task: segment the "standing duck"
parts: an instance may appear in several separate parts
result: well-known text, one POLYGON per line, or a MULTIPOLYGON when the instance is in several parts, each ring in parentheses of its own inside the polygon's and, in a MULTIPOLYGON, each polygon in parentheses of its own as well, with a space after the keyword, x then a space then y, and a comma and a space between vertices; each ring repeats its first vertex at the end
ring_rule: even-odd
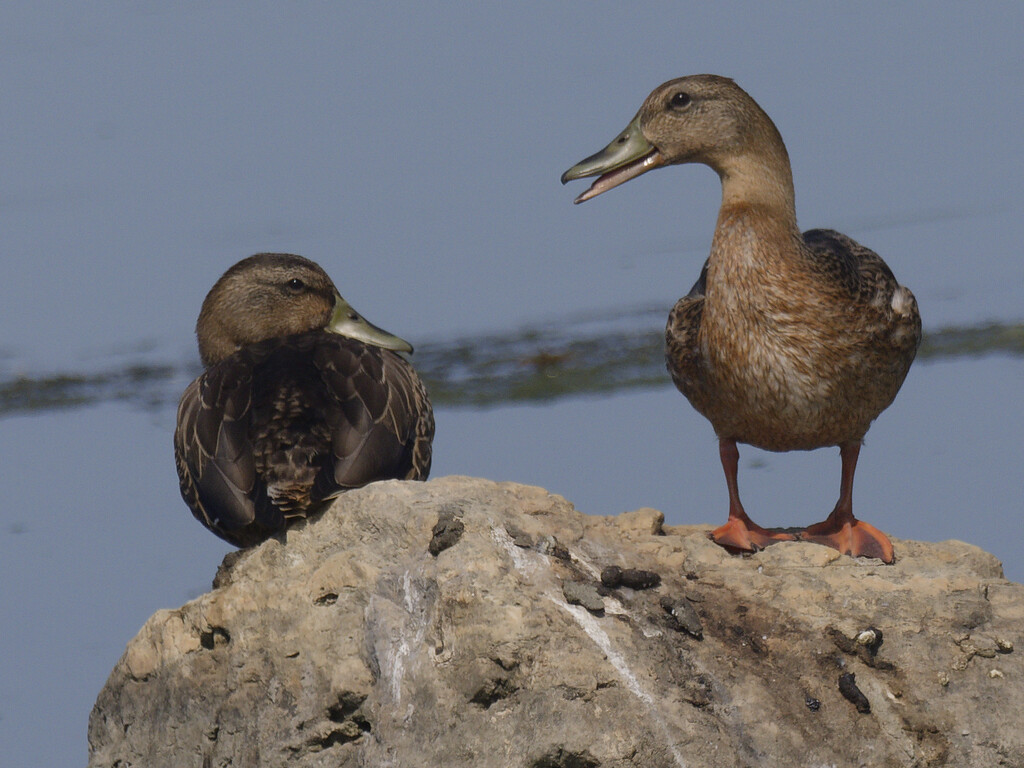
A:
POLYGON ((395 352, 413 352, 410 344, 364 320, 341 296, 326 273, 315 262, 290 254, 259 254, 240 261, 225 272, 204 299, 196 330, 204 372, 185 389, 178 410, 174 449, 182 496, 196 518, 216 535, 241 548, 256 545, 344 491, 387 478, 426 480, 430 467, 434 420, 426 389, 409 363, 395 352))
POLYGON ((797 227, 793 181, 787 152, 776 126, 754 100, 730 79, 712 75, 696 75, 670 81, 653 90, 625 130, 604 149, 564 173, 562 182, 593 176, 599 178, 574 201, 580 203, 655 168, 669 164, 702 163, 717 171, 722 183, 722 202, 709 256, 694 287, 672 308, 666 330, 666 361, 674 383, 716 431, 729 494, 729 520, 710 534, 714 541, 732 550, 754 551, 780 540, 804 539, 826 545, 848 554, 894 561, 893 545, 881 531, 853 516, 852 481, 862 440, 872 421, 892 403, 912 363, 921 338, 921 322, 915 298, 877 254, 832 229, 801 232, 797 227), (838 445, 842 464, 839 499, 828 518, 795 534, 761 528, 748 517, 740 501, 737 482, 738 442, 773 451, 807 450, 838 445))

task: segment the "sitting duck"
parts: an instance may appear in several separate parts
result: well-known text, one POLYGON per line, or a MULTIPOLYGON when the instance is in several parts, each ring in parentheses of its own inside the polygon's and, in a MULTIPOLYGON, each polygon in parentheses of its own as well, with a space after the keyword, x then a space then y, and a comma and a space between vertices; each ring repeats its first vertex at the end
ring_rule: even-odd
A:
POLYGON ((205 297, 196 327, 200 355, 205 371, 185 389, 178 410, 174 449, 182 496, 195 517, 216 535, 238 547, 254 546, 347 490, 385 479, 425 480, 429 474, 434 421, 426 389, 412 367, 398 352, 413 352, 410 344, 364 320, 342 297, 321 266, 297 255, 264 253, 244 259, 227 270, 205 297))
POLYGON ((716 171, 721 179, 722 201, 709 256, 694 287, 672 308, 666 330, 666 364, 676 386, 716 431, 729 497, 728 521, 710 533, 712 540, 732 551, 756 551, 777 541, 799 539, 820 543, 849 554, 894 562, 893 544, 880 530, 854 517, 852 505, 853 478, 862 441, 872 421, 892 403, 907 374, 921 340, 921 321, 916 301, 877 254, 837 231, 819 229, 801 233, 797 226, 792 175, 787 151, 777 128, 756 102, 729 78, 699 74, 669 81, 652 91, 625 130, 605 148, 566 171, 561 182, 593 176, 599 177, 574 202, 581 203, 661 165, 701 162, 716 171), (737 476, 739 442, 771 451, 808 450, 837 445, 842 459, 839 501, 825 520, 795 533, 761 528, 749 518, 739 498, 737 476))

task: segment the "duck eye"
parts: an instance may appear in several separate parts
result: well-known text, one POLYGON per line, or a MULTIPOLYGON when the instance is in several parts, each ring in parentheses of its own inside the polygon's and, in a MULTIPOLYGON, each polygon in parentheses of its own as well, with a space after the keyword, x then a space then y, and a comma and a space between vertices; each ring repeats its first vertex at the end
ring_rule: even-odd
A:
POLYGON ((685 92, 677 92, 670 98, 670 105, 674 108, 681 109, 687 107, 691 102, 691 98, 689 94, 685 92))
POLYGON ((292 278, 286 284, 290 292, 295 293, 299 293, 305 289, 305 283, 301 279, 297 278, 292 278))

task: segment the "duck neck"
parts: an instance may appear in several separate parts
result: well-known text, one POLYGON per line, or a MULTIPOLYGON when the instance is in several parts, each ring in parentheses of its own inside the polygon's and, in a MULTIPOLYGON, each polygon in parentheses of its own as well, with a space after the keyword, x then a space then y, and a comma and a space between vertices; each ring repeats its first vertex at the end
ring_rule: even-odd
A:
POLYGON ((794 188, 791 169, 785 148, 781 143, 776 147, 771 147, 753 154, 747 154, 733 157, 715 165, 722 183, 722 210, 748 208, 757 210, 780 225, 784 225, 793 231, 797 231, 794 188))
POLYGON ((712 251, 712 259, 725 253, 755 250, 765 256, 777 250, 771 244, 783 245, 782 252, 786 251, 793 238, 800 239, 795 210, 795 198, 791 169, 785 148, 780 139, 776 142, 762 143, 755 152, 733 154, 713 164, 721 179, 722 199, 712 251), (746 245, 739 248, 738 239, 746 245))
POLYGON ((797 226, 792 177, 784 147, 779 152, 735 157, 728 163, 717 167, 722 183, 723 195, 710 255, 708 281, 716 286, 708 289, 712 293, 727 289, 728 285, 742 286, 747 297, 769 290, 767 286, 780 272, 791 267, 795 256, 800 252, 801 235, 797 226))

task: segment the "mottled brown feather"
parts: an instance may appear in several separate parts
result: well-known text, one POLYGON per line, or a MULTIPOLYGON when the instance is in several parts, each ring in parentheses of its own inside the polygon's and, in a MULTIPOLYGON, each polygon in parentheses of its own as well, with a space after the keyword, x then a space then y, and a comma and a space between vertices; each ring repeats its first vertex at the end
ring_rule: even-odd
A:
MULTIPOLYGON (((883 261, 873 252, 845 236, 826 230, 811 230, 787 253, 780 249, 746 260, 728 252, 734 240, 728 231, 717 233, 709 265, 694 291, 675 305, 666 328, 666 362, 676 386, 712 424, 719 436, 777 451, 814 448, 861 440, 873 420, 893 401, 911 365, 921 338, 921 321, 912 293, 900 287, 883 261), (900 312, 892 307, 895 294, 901 294, 900 312), (717 300, 708 307, 708 291, 717 300)), ((736 228, 737 222, 730 216, 724 224, 736 228)))
POLYGON ((290 520, 303 517, 343 491, 387 478, 423 480, 429 475, 434 421, 426 389, 408 361, 393 352, 322 329, 251 342, 215 362, 185 390, 179 405, 174 445, 182 496, 195 517, 217 535, 238 546, 250 546, 283 529, 290 520))

